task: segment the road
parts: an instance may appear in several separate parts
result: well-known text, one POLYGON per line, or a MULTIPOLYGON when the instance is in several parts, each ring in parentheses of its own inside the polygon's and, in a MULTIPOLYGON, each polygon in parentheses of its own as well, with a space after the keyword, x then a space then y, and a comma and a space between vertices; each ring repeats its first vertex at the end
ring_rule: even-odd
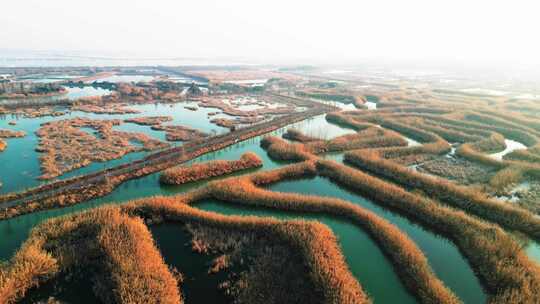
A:
POLYGON ((70 191, 80 189, 92 184, 105 183, 109 178, 127 175, 133 177, 128 177, 127 180, 154 173, 162 170, 168 167, 174 166, 200 156, 201 155, 219 150, 223 148, 254 137, 259 136, 293 123, 334 110, 326 106, 317 106, 304 112, 295 113, 259 124, 237 130, 226 134, 214 136, 200 140, 187 143, 182 146, 170 148, 150 155, 142 159, 100 171, 65 180, 58 181, 50 183, 22 192, 0 196, 0 210, 12 207, 29 202, 33 202, 67 193, 70 191), (142 174, 135 174, 143 168, 156 168, 142 174), (204 151, 199 154, 198 151, 204 151))

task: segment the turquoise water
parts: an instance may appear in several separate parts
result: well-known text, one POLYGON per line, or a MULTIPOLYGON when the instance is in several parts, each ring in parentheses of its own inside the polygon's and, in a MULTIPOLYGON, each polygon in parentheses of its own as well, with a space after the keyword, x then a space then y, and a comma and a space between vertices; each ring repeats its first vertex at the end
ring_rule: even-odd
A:
MULTIPOLYGON (((467 303, 477 303, 484 302, 485 296, 475 276, 453 244, 429 232, 401 217, 376 205, 365 199, 340 188, 322 177, 309 180, 282 182, 269 188, 273 190, 331 196, 349 200, 377 213, 396 225, 410 236, 424 252, 437 275, 462 299, 467 303)), ((381 252, 362 231, 346 221, 324 216, 303 215, 293 214, 270 210, 256 210, 246 211, 241 207, 215 202, 207 202, 198 206, 204 209, 237 214, 249 214, 253 212, 263 215, 269 214, 283 218, 298 217, 320 220, 330 226, 339 238, 342 249, 352 271, 376 302, 387 303, 398 303, 415 302, 404 289, 381 252), (400 298, 393 298, 394 291, 400 298)), ((35 213, 0 222, 0 260, 6 260, 12 255, 27 237, 30 229, 43 220, 54 217, 99 206, 109 202, 121 203, 129 200, 157 195, 172 195, 185 192, 206 183, 202 182, 179 186, 160 186, 159 181, 159 174, 153 174, 142 178, 126 182, 105 197, 71 207, 35 213)), ((257 137, 216 152, 196 158, 193 162, 221 159, 238 159, 241 154, 250 151, 257 153, 263 160, 264 167, 258 170, 269 170, 285 164, 271 160, 260 146, 261 137, 257 137)), ((341 135, 340 132, 350 132, 334 129, 338 126, 327 123, 323 115, 297 124, 294 127, 303 131, 325 129, 334 131, 328 132, 328 137, 341 135)), ((338 152, 327 157, 341 162, 344 154, 338 152)), ((273 135, 279 135, 285 132, 288 127, 273 132, 273 135)), ((534 254, 538 250, 530 250, 529 254, 534 254)))
MULTIPOLYGON (((159 173, 156 173, 124 183, 107 196, 69 207, 33 213, 0 222, 0 260, 6 260, 11 257, 28 236, 31 229, 42 221, 47 219, 93 208, 109 203, 119 203, 140 198, 161 195, 171 195, 183 193, 203 184, 205 182, 195 183, 175 187, 167 186, 161 186, 159 183, 159 173)), ((191 162, 199 162, 220 159, 224 159, 229 160, 238 159, 243 153, 251 151, 256 153, 263 159, 264 169, 271 169, 276 168, 282 164, 270 160, 264 151, 260 147, 260 137, 248 140, 222 150, 202 156, 191 162)))
MULTIPOLYGON (((146 116, 172 116, 174 120, 165 125, 182 125, 197 129, 210 134, 222 134, 228 132, 228 129, 211 124, 207 114, 217 110, 206 108, 200 108, 196 111, 186 110, 184 106, 197 104, 190 102, 171 105, 167 104, 154 104, 130 105, 129 107, 140 111, 140 114, 123 114, 119 115, 86 113, 77 111, 58 117, 24 118, 12 115, 5 115, 0 118, 0 129, 20 130, 26 132, 26 137, 20 138, 6 139, 8 146, 4 152, 0 152, 0 181, 4 184, 0 189, 0 193, 5 193, 22 190, 29 187, 34 187, 44 182, 36 179, 41 175, 39 161, 40 153, 34 151, 40 141, 35 133, 43 123, 80 117, 95 119, 125 119, 146 116), (17 126, 8 125, 9 121, 17 121, 17 126)), ((99 162, 90 165, 67 173, 58 178, 61 179, 100 170, 142 158, 152 152, 138 152, 126 155, 121 158, 103 163, 99 162)), ((157 139, 165 141, 166 132, 153 130, 148 126, 141 126, 131 123, 125 123, 113 128, 116 130, 132 132, 141 132, 157 139)), ((228 118, 232 118, 224 113, 213 116, 228 118)), ((172 144, 182 144, 177 142, 172 144)))
POLYGON ((531 259, 535 261, 540 265, 540 246, 539 244, 535 242, 531 242, 530 244, 526 246, 525 250, 527 254, 531 259))

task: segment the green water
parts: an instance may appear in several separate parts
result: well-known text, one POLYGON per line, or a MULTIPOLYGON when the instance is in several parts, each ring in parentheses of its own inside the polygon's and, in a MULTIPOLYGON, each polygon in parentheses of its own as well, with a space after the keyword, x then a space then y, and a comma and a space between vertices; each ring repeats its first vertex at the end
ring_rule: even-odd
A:
MULTIPOLYGON (((360 196, 342 188, 323 177, 317 177, 313 179, 294 181, 287 181, 272 185, 269 189, 275 191, 300 193, 314 195, 335 197, 350 201, 377 214, 397 226, 400 230, 404 232, 417 244, 427 257, 430 264, 437 276, 461 299, 466 303, 480 303, 485 302, 486 297, 478 280, 465 260, 458 250, 451 242, 432 233, 404 218, 383 208, 360 196)), ((356 260, 352 263, 356 264, 356 260)))
POLYGON ((325 224, 330 227, 339 240, 340 246, 352 273, 358 280, 364 289, 374 301, 374 303, 417 303, 416 299, 408 293, 395 273, 391 265, 373 240, 362 230, 358 228, 352 223, 328 216, 292 213, 260 208, 251 208, 214 201, 205 201, 196 205, 196 207, 205 210, 232 215, 246 215, 269 216, 281 219, 294 219, 298 218, 312 220, 316 220, 325 224))
MULTIPOLYGON (((445 239, 439 237, 429 232, 401 217, 375 205, 363 198, 340 188, 321 177, 309 180, 284 182, 271 186, 273 190, 314 194, 338 197, 357 203, 387 219, 396 225, 410 236, 424 252, 437 275, 462 299, 467 303, 484 303, 485 296, 472 272, 455 247, 445 239)), ((413 298, 406 292, 394 273, 391 266, 377 247, 364 232, 348 222, 325 216, 301 215, 269 210, 247 210, 241 207, 215 202, 207 202, 198 206, 204 209, 217 211, 225 213, 271 215, 283 218, 298 217, 320 220, 330 226, 338 237, 346 259, 353 273, 377 303, 403 303, 414 302, 413 298)), ((27 237, 32 227, 46 219, 96 207, 111 202, 119 203, 129 200, 157 195, 172 195, 185 192, 206 183, 202 182, 179 186, 159 186, 159 174, 153 174, 142 178, 126 182, 105 197, 67 208, 39 212, 0 222, 0 260, 9 259, 27 237)), ((216 152, 205 155, 192 161, 197 162, 218 159, 238 159, 241 154, 249 151, 257 153, 262 159, 264 167, 259 170, 268 170, 276 168, 285 164, 271 160, 260 146, 261 137, 257 137, 216 152)), ((326 133, 328 137, 341 135, 341 131, 334 129, 335 125, 328 124, 323 115, 297 124, 295 128, 302 130, 325 129, 334 131, 326 133)), ((336 153, 327 157, 341 162, 344 154, 336 153)), ((283 134, 288 127, 273 132, 273 136, 283 134)), ((31 124, 30 120, 26 123, 31 124)))
POLYGON ((171 223, 166 223, 150 227, 150 230, 157 245, 166 263, 170 267, 175 267, 182 275, 184 280, 181 285, 182 295, 186 303, 227 303, 231 302, 218 287, 220 283, 226 280, 228 274, 224 271, 209 275, 208 270, 212 264, 212 261, 217 255, 210 255, 198 254, 191 249, 191 238, 186 231, 183 230, 180 225, 171 223))

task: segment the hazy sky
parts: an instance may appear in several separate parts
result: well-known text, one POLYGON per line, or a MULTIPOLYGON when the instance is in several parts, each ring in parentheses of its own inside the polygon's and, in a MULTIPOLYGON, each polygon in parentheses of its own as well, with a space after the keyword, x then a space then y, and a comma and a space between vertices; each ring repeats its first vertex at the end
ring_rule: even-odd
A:
POLYGON ((303 59, 307 61, 334 62, 354 61, 368 58, 399 59, 490 61, 540 64, 539 14, 540 8, 536 1, 460 0, 447 1, 425 0, 370 0, 334 1, 277 0, 252 1, 244 0, 195 0, 191 1, 141 0, 122 1, 106 0, 79 1, 75 0, 3 0, 0 21, 0 49, 17 49, 84 51, 125 55, 194 57, 235 57, 266 60, 273 62, 303 59))

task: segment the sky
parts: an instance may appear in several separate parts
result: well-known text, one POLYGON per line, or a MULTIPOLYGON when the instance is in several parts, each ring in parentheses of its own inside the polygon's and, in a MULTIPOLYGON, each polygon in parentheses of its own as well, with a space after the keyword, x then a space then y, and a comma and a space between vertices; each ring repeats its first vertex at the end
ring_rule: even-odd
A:
POLYGON ((128 56, 202 58, 244 58, 260 62, 277 63, 295 62, 344 63, 375 59, 386 60, 482 62, 503 64, 540 65, 540 42, 538 38, 540 5, 538 1, 460 0, 447 1, 411 0, 400 1, 382 0, 323 1, 293 0, 198 0, 194 1, 170 0, 132 1, 106 0, 81 1, 77 0, 7 0, 2 3, 2 13, 0 19, 0 49, 21 50, 47 50, 128 56))

